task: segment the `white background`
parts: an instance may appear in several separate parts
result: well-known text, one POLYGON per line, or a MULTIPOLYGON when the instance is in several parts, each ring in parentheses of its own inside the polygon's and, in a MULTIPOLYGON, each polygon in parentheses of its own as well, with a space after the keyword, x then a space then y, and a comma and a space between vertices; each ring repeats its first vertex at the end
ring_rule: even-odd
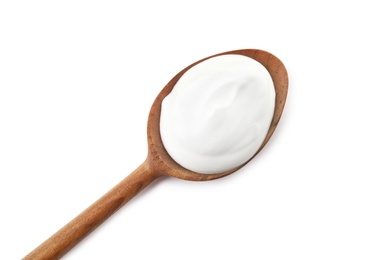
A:
POLYGON ((264 150, 242 170, 228 177, 210 182, 191 182, 168 178, 157 181, 136 197, 69 253, 63 259, 340 259, 381 259, 381 174, 380 157, 381 135, 380 30, 381 18, 377 1, 235 1, 74 1, 0 1, 0 259, 20 259, 65 224, 142 163, 146 155, 146 123, 150 107, 157 94, 176 73, 194 61, 219 52, 244 48, 255 48, 270 51, 283 61, 289 72, 289 94, 284 114, 276 132, 264 150))

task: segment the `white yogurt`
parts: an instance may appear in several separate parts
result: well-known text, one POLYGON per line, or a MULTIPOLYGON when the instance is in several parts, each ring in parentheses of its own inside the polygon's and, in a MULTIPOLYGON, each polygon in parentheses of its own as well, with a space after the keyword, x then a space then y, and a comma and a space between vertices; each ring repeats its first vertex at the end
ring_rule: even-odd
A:
POLYGON ((255 60, 243 55, 221 55, 202 62, 188 70, 178 81, 170 94, 163 100, 160 121, 160 132, 163 143, 168 153, 178 164, 192 171, 206 174, 219 173, 227 171, 237 167, 248 161, 258 150, 262 144, 268 132, 273 116, 275 104, 275 91, 271 76, 264 66, 255 60))

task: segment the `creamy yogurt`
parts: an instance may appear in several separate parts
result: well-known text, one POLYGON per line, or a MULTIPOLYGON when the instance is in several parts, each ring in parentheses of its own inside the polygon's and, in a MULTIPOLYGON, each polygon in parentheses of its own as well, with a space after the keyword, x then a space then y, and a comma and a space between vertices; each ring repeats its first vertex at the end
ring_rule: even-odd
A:
POLYGON ((273 117, 275 104, 275 91, 272 79, 266 68, 254 59, 241 55, 230 54, 210 58, 196 65, 187 71, 178 81, 170 94, 163 100, 160 121, 160 132, 163 143, 168 153, 178 164, 192 171, 205 174, 220 173, 236 168, 249 160, 258 150, 262 144, 267 134, 273 117))

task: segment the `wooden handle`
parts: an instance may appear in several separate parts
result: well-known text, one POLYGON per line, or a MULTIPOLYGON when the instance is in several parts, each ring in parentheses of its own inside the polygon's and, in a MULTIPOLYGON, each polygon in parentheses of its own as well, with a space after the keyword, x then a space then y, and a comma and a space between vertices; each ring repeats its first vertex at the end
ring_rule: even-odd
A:
POLYGON ((61 229, 49 238, 24 258, 24 260, 51 260, 60 258, 97 227, 111 215, 137 194, 155 179, 157 176, 149 166, 147 162, 144 163, 107 193, 61 229))

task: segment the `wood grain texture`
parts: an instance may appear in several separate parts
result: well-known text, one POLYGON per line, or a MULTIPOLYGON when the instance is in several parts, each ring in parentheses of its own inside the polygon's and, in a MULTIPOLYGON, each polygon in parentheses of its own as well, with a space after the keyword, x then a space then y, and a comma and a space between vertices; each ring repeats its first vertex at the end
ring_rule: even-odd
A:
POLYGON ((24 260, 53 260, 61 257, 117 210, 158 177, 166 175, 188 180, 197 181, 205 181, 223 177, 241 168, 244 164, 232 170, 226 172, 215 174, 202 174, 185 169, 171 158, 166 151, 161 140, 159 127, 160 123, 161 104, 163 100, 172 90, 179 78, 191 67, 209 58, 226 54, 240 54, 254 59, 261 63, 269 72, 275 85, 276 97, 274 116, 268 133, 260 149, 250 160, 264 147, 272 135, 280 119, 285 104, 288 87, 288 77, 285 67, 279 59, 270 53, 261 50, 249 49, 241 50, 231 51, 214 55, 198 61, 192 64, 181 71, 169 82, 159 94, 155 100, 150 111, 147 128, 148 154, 146 161, 132 173, 92 205, 25 257, 24 260))
POLYGON ((154 180, 157 176, 149 167, 146 161, 144 163, 107 193, 61 229, 58 231, 23 259, 30 260, 43 260, 58 259, 60 258, 73 247, 111 215, 154 180))

